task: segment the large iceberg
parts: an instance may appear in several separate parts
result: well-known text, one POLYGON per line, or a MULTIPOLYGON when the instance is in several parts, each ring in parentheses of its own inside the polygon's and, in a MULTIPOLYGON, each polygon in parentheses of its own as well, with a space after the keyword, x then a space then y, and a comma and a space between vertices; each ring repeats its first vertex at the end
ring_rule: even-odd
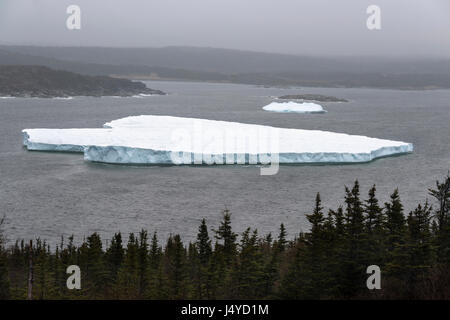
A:
POLYGON ((277 154, 277 163, 347 163, 368 162, 380 157, 412 152, 414 147, 410 143, 315 130, 289 129, 242 123, 178 117, 145 115, 124 118, 106 123, 103 128, 93 129, 23 129, 23 143, 29 150, 76 152, 84 153, 84 159, 89 161, 122 164, 234 164, 268 164, 267 156, 277 154))
POLYGON ((321 105, 315 103, 307 102, 299 103, 290 101, 288 102, 273 102, 267 105, 262 108, 267 111, 286 113, 288 112, 301 113, 324 113, 326 112, 321 105))
POLYGON ((251 124, 180 117, 147 115, 128 117, 104 124, 104 128, 92 129, 23 129, 24 144, 28 150, 82 152, 85 160, 97 162, 122 164, 268 164, 267 156, 277 154, 278 163, 349 163, 368 162, 380 157, 412 152, 414 147, 411 143, 315 130, 290 129, 251 124))

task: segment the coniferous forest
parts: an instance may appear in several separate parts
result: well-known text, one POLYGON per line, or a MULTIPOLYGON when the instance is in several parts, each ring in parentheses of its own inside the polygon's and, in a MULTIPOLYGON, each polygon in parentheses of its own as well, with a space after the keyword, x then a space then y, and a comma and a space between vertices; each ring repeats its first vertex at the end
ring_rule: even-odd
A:
POLYGON ((178 234, 171 236, 160 244, 156 233, 150 234, 145 230, 125 237, 120 233, 115 234, 106 247, 97 232, 86 238, 80 245, 76 245, 73 237, 61 240, 61 244, 52 248, 44 240, 20 241, 7 246, 4 233, 0 239, 0 299, 26 299, 31 295, 32 299, 450 299, 450 176, 441 182, 437 182, 434 188, 428 190, 429 201, 418 205, 410 212, 405 212, 398 190, 394 190, 387 203, 382 204, 377 198, 375 185, 363 195, 357 180, 351 188, 345 188, 345 205, 326 212, 321 203, 321 196, 317 194, 314 206, 307 217, 311 227, 309 232, 288 236, 283 224, 272 234, 262 235, 255 229, 249 228, 239 235, 231 227, 232 214, 226 209, 223 213, 223 218, 218 228, 209 228, 205 219, 201 222, 195 242, 184 243, 178 234), (66 268, 70 265, 79 265, 81 272, 81 289, 68 290, 66 268), (381 271, 381 289, 369 290, 366 284, 368 276, 367 267, 371 265, 378 265, 381 271), (29 282, 33 286, 29 293, 29 282))

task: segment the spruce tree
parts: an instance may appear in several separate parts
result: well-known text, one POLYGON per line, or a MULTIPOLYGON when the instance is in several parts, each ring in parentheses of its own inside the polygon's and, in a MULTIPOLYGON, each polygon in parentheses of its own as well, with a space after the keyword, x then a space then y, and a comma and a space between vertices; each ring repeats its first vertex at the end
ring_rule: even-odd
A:
POLYGON ((386 258, 387 269, 388 273, 394 276, 398 276, 403 272, 405 257, 406 259, 404 247, 405 242, 406 222, 403 211, 403 206, 400 200, 398 189, 395 189, 392 195, 390 196, 391 202, 385 204, 386 220, 386 230, 388 233, 385 243, 387 251, 386 258))
POLYGON ((429 194, 436 200, 437 204, 436 209, 434 215, 436 223, 436 239, 435 244, 437 248, 437 258, 439 263, 446 265, 450 264, 450 175, 448 175, 444 182, 440 183, 438 180, 436 183, 436 189, 429 189, 429 194))
POLYGON ((296 300, 309 298, 306 288, 311 286, 310 274, 304 271, 308 268, 306 261, 306 257, 305 240, 301 234, 300 237, 295 243, 294 247, 292 248, 293 254, 288 264, 286 274, 284 274, 281 283, 278 294, 281 299, 296 300))
POLYGON ((188 288, 187 286, 186 251, 179 235, 175 235, 168 244, 166 249, 166 253, 168 260, 168 279, 170 284, 171 292, 170 299, 187 299, 187 294, 188 288))
POLYGON ((139 287, 140 280, 139 275, 139 241, 136 237, 134 233, 130 233, 125 253, 124 260, 118 273, 117 282, 114 290, 116 295, 123 299, 136 299, 140 296, 139 287))
POLYGON ((209 298, 210 294, 210 289, 211 285, 209 283, 208 270, 212 254, 212 246, 207 227, 205 219, 202 219, 201 223, 198 230, 197 239, 195 246, 196 253, 198 253, 198 268, 195 272, 197 279, 197 294, 199 299, 209 298))
POLYGON ((274 294, 274 290, 275 282, 279 280, 280 276, 279 271, 280 266, 280 262, 283 258, 286 248, 288 241, 286 240, 287 234, 286 230, 283 223, 280 224, 279 233, 277 240, 273 243, 271 233, 268 234, 265 240, 265 244, 269 250, 267 250, 267 255, 265 263, 264 271, 263 288, 263 296, 267 298, 272 298, 274 294))
POLYGON ((105 254, 106 260, 109 268, 110 276, 112 281, 116 281, 118 272, 120 270, 124 257, 124 250, 122 242, 122 237, 120 231, 119 233, 115 233, 111 241, 111 243, 105 254))
POLYGON ((347 187, 345 200, 346 204, 345 219, 345 236, 343 252, 342 277, 342 287, 341 285, 342 294, 346 297, 357 295, 361 290, 365 288, 365 273, 367 266, 367 235, 365 232, 365 219, 362 204, 360 199, 359 182, 356 180, 351 192, 347 187))
POLYGON ((366 227, 369 234, 372 235, 378 232, 384 227, 385 220, 382 213, 382 209, 379 205, 379 201, 376 197, 376 187, 377 186, 373 185, 368 194, 369 198, 366 201, 365 207, 365 211, 367 215, 366 220, 366 227))
MULTIPOLYGON (((279 278, 279 274, 280 262, 282 258, 283 252, 280 252, 278 247, 274 247, 267 251, 265 262, 263 280, 263 292, 262 296, 269 299, 273 298, 274 289, 275 283, 279 278)), ((271 240, 270 243, 266 237, 265 244, 270 246, 271 240)))
POLYGON ((197 240, 196 244, 198 249, 200 262, 201 262, 202 266, 207 266, 208 263, 212 253, 212 248, 211 241, 209 237, 208 231, 205 219, 202 219, 197 236, 197 240))
POLYGON ((395 189, 393 193, 390 197, 392 202, 385 204, 386 210, 386 227, 389 234, 387 241, 388 249, 389 251, 393 251, 396 245, 402 243, 406 225, 405 224, 405 220, 403 212, 403 206, 400 200, 398 189, 395 189))
POLYGON ((436 189, 429 189, 429 194, 437 200, 438 204, 435 216, 438 224, 438 227, 440 231, 445 228, 450 224, 450 175, 448 175, 443 183, 436 181, 436 189))
POLYGON ((283 252, 286 248, 287 240, 286 241, 287 233, 285 227, 283 223, 281 223, 280 226, 279 233, 277 241, 277 248, 279 252, 283 252))
POLYGON ((39 238, 36 242, 35 252, 34 271, 34 287, 33 291, 35 291, 34 297, 42 300, 47 299, 56 299, 58 292, 58 288, 55 284, 55 278, 56 274, 54 269, 52 269, 53 265, 51 252, 48 244, 44 240, 43 242, 39 238))
POLYGON ((406 270, 402 275, 407 291, 407 297, 411 299, 417 299, 421 297, 415 294, 420 290, 416 290, 416 284, 425 282, 429 273, 432 263, 433 256, 432 237, 430 226, 431 225, 432 211, 427 201, 424 206, 420 205, 413 211, 409 213, 407 220, 407 231, 406 244, 405 248, 407 253, 407 259, 405 260, 406 270))
POLYGON ((271 245, 273 241, 272 234, 271 233, 267 234, 267 235, 264 240, 266 244, 270 246, 271 245))
POLYGON ((227 270, 228 270, 224 260, 223 252, 220 245, 216 242, 214 247, 208 268, 207 273, 207 285, 206 290, 208 294, 208 299, 220 299, 225 297, 225 290, 224 286, 227 270))
POLYGON ((205 289, 203 269, 199 258, 199 254, 196 243, 189 242, 187 252, 187 271, 188 293, 187 295, 189 299, 202 299, 206 296, 205 289))
POLYGON ((249 227, 242 235, 240 247, 239 262, 232 275, 234 287, 232 290, 233 296, 239 299, 255 299, 262 298, 264 283, 264 267, 262 254, 260 249, 258 246, 258 234, 256 228, 252 233, 249 227))
POLYGON ((139 288, 138 286, 139 297, 142 298, 147 289, 148 283, 149 282, 148 275, 148 270, 149 264, 148 257, 149 249, 147 231, 143 229, 139 232, 138 253, 137 260, 138 264, 139 288))
POLYGON ((152 237, 151 243, 150 246, 150 254, 149 252, 150 258, 150 266, 152 270, 152 271, 157 270, 161 262, 162 250, 158 242, 157 232, 155 231, 152 237))
POLYGON ((318 299, 323 293, 325 289, 324 283, 325 275, 324 266, 326 257, 324 256, 325 248, 324 235, 325 237, 324 225, 325 219, 322 210, 320 194, 317 192, 315 200, 315 206, 312 214, 307 214, 306 216, 311 225, 311 229, 310 233, 306 235, 306 267, 303 271, 308 280, 306 282, 304 290, 307 298, 314 299, 318 299))
POLYGON ((153 234, 150 245, 148 256, 149 260, 148 265, 147 275, 148 283, 146 292, 144 294, 145 298, 152 299, 160 299, 165 296, 166 292, 164 288, 160 286, 164 283, 162 272, 163 268, 162 263, 162 249, 159 245, 157 234, 156 230, 153 234))
POLYGON ((215 234, 215 238, 223 243, 218 244, 221 251, 224 257, 225 263, 229 266, 231 265, 236 254, 236 244, 237 234, 232 231, 231 220, 231 214, 227 208, 223 213, 223 219, 218 229, 219 230, 214 230, 215 234))
POLYGON ((10 285, 8 268, 7 259, 7 253, 4 247, 5 238, 4 240, 4 238, 2 226, 4 222, 4 218, 0 219, 0 300, 5 300, 10 298, 10 285))
POLYGON ((340 257, 342 241, 342 235, 338 233, 335 224, 335 220, 336 212, 332 210, 329 210, 328 214, 323 223, 323 230, 321 238, 322 244, 322 260, 323 270, 322 274, 323 278, 321 280, 323 287, 321 294, 322 297, 327 298, 335 296, 339 291, 339 276, 338 271, 340 267, 340 257))
POLYGON ((367 259, 368 257, 367 265, 375 265, 382 266, 384 262, 383 259, 384 254, 385 226, 386 221, 383 210, 379 205, 379 201, 376 197, 376 187, 377 186, 373 185, 368 194, 368 198, 365 202, 365 206, 364 207, 366 215, 367 243, 367 259))
POLYGON ((237 260, 237 234, 233 232, 231 224, 231 214, 227 208, 223 212, 223 218, 218 229, 213 231, 217 240, 215 248, 216 253, 214 257, 213 269, 209 272, 212 279, 216 282, 214 290, 217 298, 227 299, 231 298, 232 280, 232 270, 236 268, 237 260))
POLYGON ((307 214, 306 216, 311 225, 311 230, 310 235, 308 238, 308 242, 312 246, 318 245, 320 243, 320 239, 324 221, 324 216, 322 211, 320 194, 318 193, 316 194, 315 203, 315 207, 312 214, 307 214))
POLYGON ((104 259, 104 253, 102 249, 102 244, 100 236, 96 232, 87 238, 87 248, 86 252, 87 256, 87 267, 86 278, 88 283, 88 287, 90 296, 94 298, 99 297, 106 288, 108 284, 108 274, 105 267, 106 265, 104 259))

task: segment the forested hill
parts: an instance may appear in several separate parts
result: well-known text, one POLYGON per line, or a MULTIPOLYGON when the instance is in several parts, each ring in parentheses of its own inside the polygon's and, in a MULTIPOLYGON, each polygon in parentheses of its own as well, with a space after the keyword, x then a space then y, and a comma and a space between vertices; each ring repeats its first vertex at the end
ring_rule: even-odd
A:
POLYGON ((133 79, 199 81, 234 83, 268 86, 343 87, 361 87, 420 90, 450 88, 450 60, 442 58, 374 57, 346 57, 302 56, 222 49, 182 47, 148 48, 63 47, 10 46, 0 45, 0 65, 37 65, 89 75, 111 75, 122 78, 133 79))
POLYGON ((106 76, 93 76, 83 75, 66 71, 56 70, 42 66, 0 65, 0 96, 25 97, 39 97, 43 98, 77 96, 130 96, 140 94, 165 94, 161 91, 147 88, 145 84, 141 82, 135 82, 125 79, 118 79, 106 76))

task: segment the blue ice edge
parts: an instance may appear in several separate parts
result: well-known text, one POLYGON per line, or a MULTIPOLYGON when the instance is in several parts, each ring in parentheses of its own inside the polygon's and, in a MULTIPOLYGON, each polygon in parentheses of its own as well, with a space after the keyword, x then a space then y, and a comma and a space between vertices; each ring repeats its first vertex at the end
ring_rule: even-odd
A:
POLYGON ((327 110, 317 111, 298 111, 288 110, 282 111, 270 110, 262 109, 267 112, 282 113, 290 113, 307 114, 324 114, 328 112, 327 110))
MULTIPOLYGON (((29 151, 42 151, 84 153, 84 160, 92 162, 115 164, 152 165, 165 164, 172 165, 176 164, 172 160, 172 153, 179 153, 179 151, 158 150, 117 146, 86 146, 63 144, 60 145, 30 142, 28 134, 24 131, 23 143, 29 151)), ((279 164, 314 164, 363 163, 370 162, 376 159, 391 156, 395 156, 414 152, 413 144, 409 143, 404 145, 396 146, 384 147, 374 150, 369 153, 279 153, 279 164)), ((188 153, 188 160, 182 164, 194 164, 194 157, 204 156, 192 153, 188 153)), ((212 160, 221 161, 225 164, 226 154, 211 155, 212 160)), ((250 155, 245 153, 245 164, 249 164, 250 155)), ((260 155, 256 155, 257 164, 263 164, 260 159, 260 155)), ((238 155, 233 154, 234 163, 237 163, 238 155)), ((203 160, 202 164, 207 164, 203 160)))

